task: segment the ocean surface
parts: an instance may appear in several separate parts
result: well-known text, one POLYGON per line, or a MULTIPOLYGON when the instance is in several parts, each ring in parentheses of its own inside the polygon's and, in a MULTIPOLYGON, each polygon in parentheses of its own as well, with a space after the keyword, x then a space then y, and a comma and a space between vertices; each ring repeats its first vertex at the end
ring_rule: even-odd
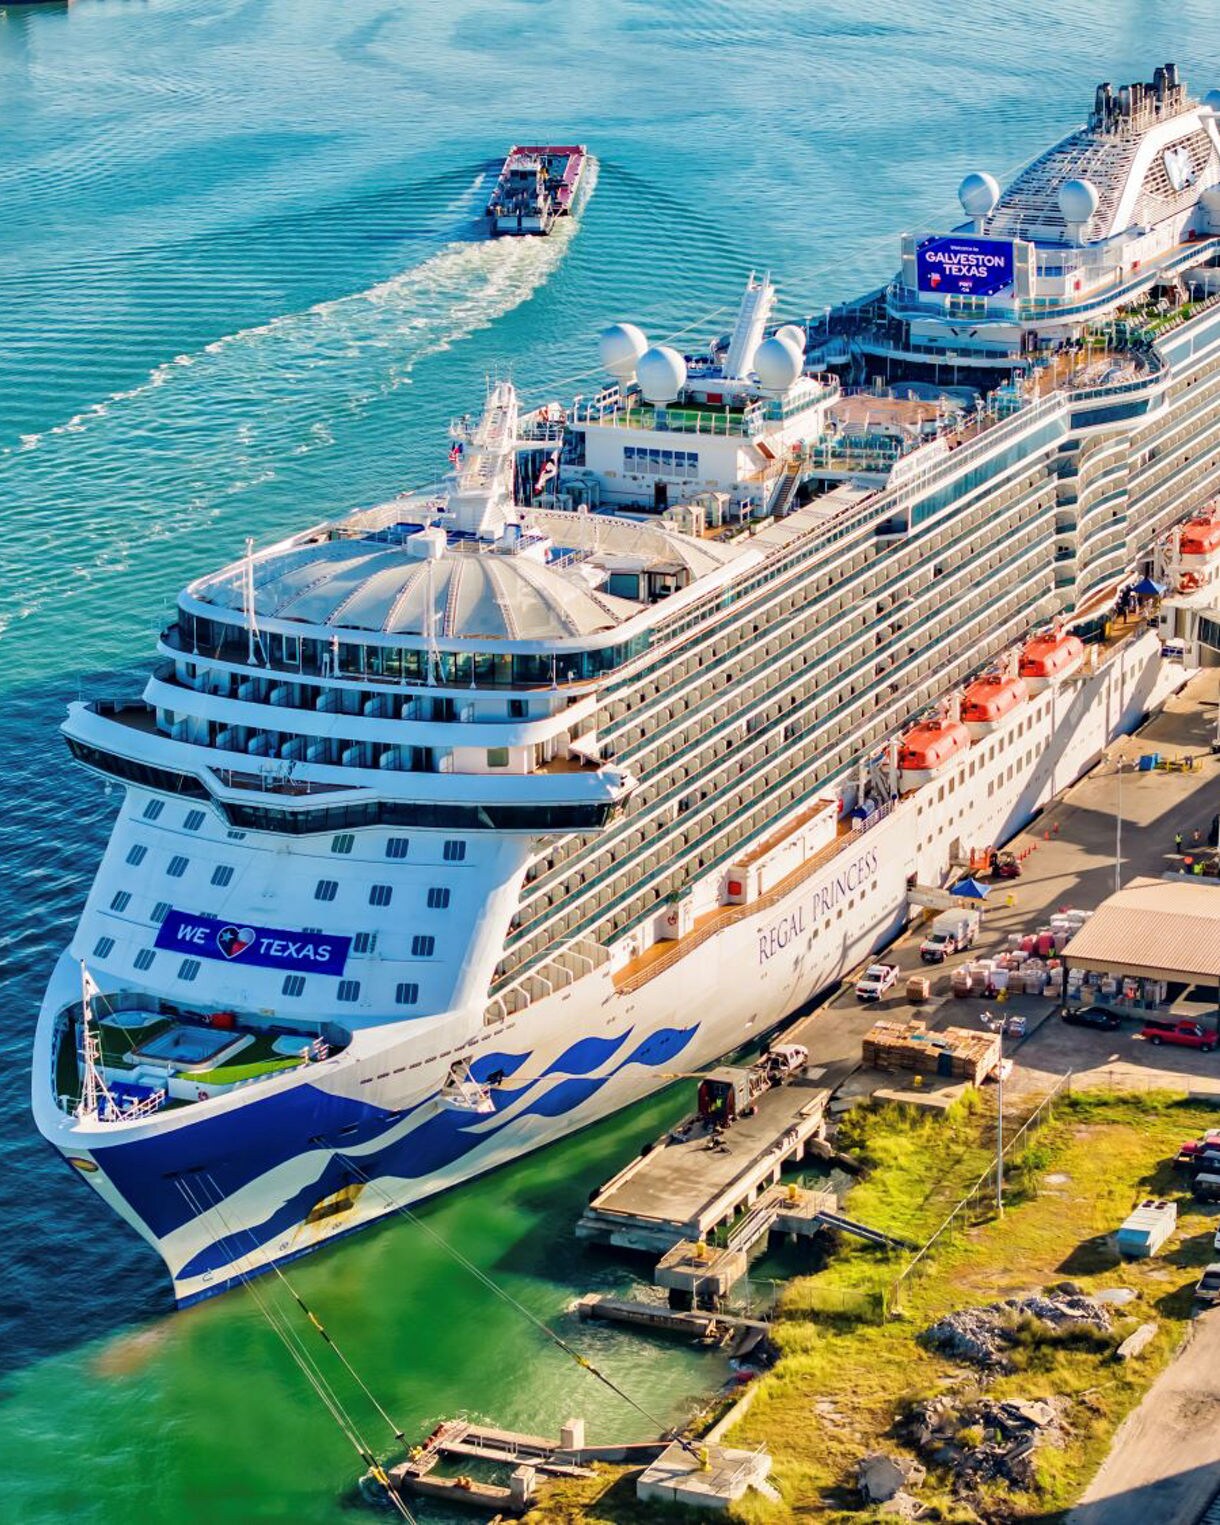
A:
MULTIPOLYGON (((1122 83, 1174 58, 1199 94, 1220 83, 1220 18, 1213 0, 1034 0, 1006 8, 909 0, 444 0, 82 0, 0 7, 0 1361, 0 1520, 335 1521, 348 1513, 358 1462, 246 1293, 174 1315, 160 1264, 38 1141, 28 1113, 29 1046, 42 986, 84 898, 117 798, 70 765, 55 728, 75 695, 132 692, 180 585, 260 541, 442 472, 449 417, 478 407, 487 375, 509 372, 529 400, 564 398, 597 385, 596 331, 621 318, 690 344, 723 329, 750 268, 771 270, 787 316, 810 315, 891 275, 899 231, 952 218, 957 180, 970 169, 1006 175, 1085 115, 1099 77, 1122 83), (550 240, 487 242, 478 220, 498 159, 513 138, 589 143, 597 178, 579 221, 550 240)), ((302 1263, 291 1275, 377 1397, 410 1436, 457 1409, 544 1432, 582 1412, 596 1438, 644 1435, 649 1423, 595 1383, 412 1225, 397 1220, 302 1263)), ((579 1327, 565 1310, 581 1290, 629 1285, 633 1271, 578 1250, 571 1228, 588 1191, 684 1107, 673 1093, 426 1208, 427 1223, 666 1420, 684 1414, 726 1376, 724 1357, 579 1327)), ((363 1434, 383 1451, 391 1437, 363 1394, 340 1383, 363 1434)))

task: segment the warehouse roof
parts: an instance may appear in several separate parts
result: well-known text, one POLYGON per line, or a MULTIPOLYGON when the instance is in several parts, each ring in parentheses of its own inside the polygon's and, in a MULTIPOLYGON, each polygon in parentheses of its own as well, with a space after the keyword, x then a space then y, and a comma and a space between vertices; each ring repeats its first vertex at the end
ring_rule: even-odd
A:
POLYGON ((1069 965, 1116 975, 1140 976, 1181 982, 1206 981, 1220 982, 1220 886, 1151 879, 1138 879, 1106 900, 1063 950, 1062 956, 1069 965))

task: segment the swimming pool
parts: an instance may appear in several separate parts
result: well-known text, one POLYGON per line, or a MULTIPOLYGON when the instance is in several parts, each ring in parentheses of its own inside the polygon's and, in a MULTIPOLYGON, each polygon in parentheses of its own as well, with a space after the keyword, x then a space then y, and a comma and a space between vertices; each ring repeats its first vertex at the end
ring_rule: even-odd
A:
POLYGON ((133 1051, 133 1056, 139 1060, 150 1060, 190 1067, 205 1063, 215 1064, 223 1057, 237 1051, 251 1041, 249 1035, 236 1035, 231 1031, 215 1030, 193 1027, 174 1026, 160 1033, 133 1051))

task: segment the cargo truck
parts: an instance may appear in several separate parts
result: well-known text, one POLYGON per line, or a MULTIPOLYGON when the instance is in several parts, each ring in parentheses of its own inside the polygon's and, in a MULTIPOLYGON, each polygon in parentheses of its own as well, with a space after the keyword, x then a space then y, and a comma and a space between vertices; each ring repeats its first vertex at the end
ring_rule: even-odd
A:
POLYGON ((972 945, 978 934, 981 919, 979 911, 963 909, 951 909, 940 913, 933 919, 928 936, 920 943, 920 957, 926 963, 941 963, 948 956, 972 945))

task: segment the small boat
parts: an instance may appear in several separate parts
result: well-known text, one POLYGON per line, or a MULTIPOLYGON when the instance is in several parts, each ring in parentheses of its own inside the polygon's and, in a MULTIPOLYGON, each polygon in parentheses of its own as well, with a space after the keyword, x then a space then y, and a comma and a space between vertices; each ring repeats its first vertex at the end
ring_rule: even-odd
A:
POLYGON ((942 717, 919 723, 905 734, 899 747, 900 793, 919 787, 939 775, 942 769, 960 753, 969 748, 972 740, 965 726, 959 721, 942 717))
POLYGON ((1077 636, 1063 631, 1032 638, 1022 649, 1018 665, 1018 675, 1025 680, 1031 692, 1040 692, 1054 682, 1077 670, 1084 661, 1084 645, 1077 636))
POLYGON ((491 234, 496 235, 547 235, 558 220, 571 215, 581 184, 588 158, 584 145, 514 146, 505 159, 487 207, 491 234))
POLYGON ((1028 687, 1023 679, 998 673, 988 673, 971 682, 965 689, 959 715, 974 741, 994 731, 1004 720, 1028 698, 1028 687))

